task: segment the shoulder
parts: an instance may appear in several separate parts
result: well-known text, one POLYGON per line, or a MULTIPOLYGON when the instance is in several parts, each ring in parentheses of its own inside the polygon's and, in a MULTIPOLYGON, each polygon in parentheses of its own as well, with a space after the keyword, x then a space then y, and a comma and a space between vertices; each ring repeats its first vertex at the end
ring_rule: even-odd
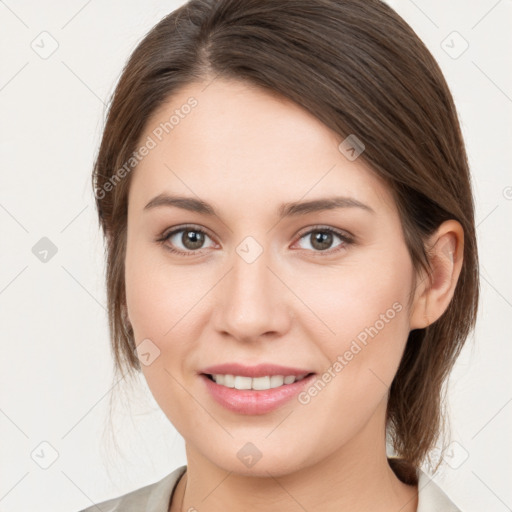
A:
POLYGON ((462 512, 450 499, 447 495, 434 481, 429 475, 422 470, 418 468, 418 503, 417 512, 462 512))
POLYGON ((77 512, 96 512, 100 509, 104 512, 138 512, 143 509, 146 512, 167 512, 171 496, 180 478, 186 470, 186 464, 179 467, 165 477, 158 481, 114 498, 98 503, 94 504, 77 512))

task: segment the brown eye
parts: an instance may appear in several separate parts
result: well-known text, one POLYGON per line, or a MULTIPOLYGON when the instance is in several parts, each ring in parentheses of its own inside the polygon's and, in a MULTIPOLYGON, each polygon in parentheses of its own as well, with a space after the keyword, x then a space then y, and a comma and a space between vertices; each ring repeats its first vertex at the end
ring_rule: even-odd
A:
POLYGON ((203 230, 193 227, 181 227, 183 228, 173 230, 159 239, 160 242, 165 243, 167 248, 172 252, 185 255, 192 255, 194 252, 204 248, 205 241, 210 238, 203 230))
POLYGON ((351 238, 347 235, 331 228, 317 228, 312 230, 311 230, 301 236, 300 240, 305 240, 309 241, 311 247, 315 252, 336 252, 336 250, 342 249, 353 242, 351 238), (337 237, 341 242, 331 251, 330 250, 337 237))

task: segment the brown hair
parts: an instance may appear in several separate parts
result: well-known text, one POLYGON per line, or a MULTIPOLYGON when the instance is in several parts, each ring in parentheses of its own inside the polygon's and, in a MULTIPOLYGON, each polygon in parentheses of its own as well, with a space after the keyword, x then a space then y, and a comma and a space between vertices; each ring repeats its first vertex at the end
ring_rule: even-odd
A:
POLYGON ((151 115, 173 94, 189 83, 223 78, 241 80, 297 102, 343 138, 353 133, 366 145, 361 157, 389 184, 399 210, 405 238, 415 269, 430 270, 425 240, 446 219, 456 219, 464 229, 464 262, 452 301, 442 316, 427 328, 411 331, 397 372, 389 391, 386 428, 394 451, 401 458, 389 463, 401 473, 403 481, 416 482, 414 471, 434 447, 443 426, 443 384, 476 320, 479 288, 473 201, 468 161, 453 99, 437 62, 409 25, 384 2, 373 0, 191 0, 153 26, 134 51, 124 69, 110 103, 108 116, 92 177, 100 222, 106 238, 106 276, 110 335, 117 372, 126 369, 129 375, 141 370, 132 333, 125 316, 124 258, 126 246, 127 200, 131 174, 117 172, 131 157, 151 115))

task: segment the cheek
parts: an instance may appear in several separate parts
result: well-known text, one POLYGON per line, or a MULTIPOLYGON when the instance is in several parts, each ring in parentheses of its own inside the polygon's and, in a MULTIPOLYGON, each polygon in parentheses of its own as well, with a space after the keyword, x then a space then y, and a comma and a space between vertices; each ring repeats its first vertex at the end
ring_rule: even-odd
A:
POLYGON ((166 339, 171 336, 181 320, 200 298, 198 287, 190 285, 198 280, 197 266, 172 268, 158 252, 128 244, 125 267, 126 298, 129 317, 136 335, 136 343, 142 338, 166 339))
POLYGON ((382 380, 387 383, 396 370, 409 333, 408 302, 413 280, 413 267, 405 247, 403 251, 389 251, 389 257, 384 250, 379 255, 378 261, 373 257, 366 261, 361 260, 352 264, 334 269, 332 273, 319 280, 308 280, 309 294, 303 289, 302 293, 308 298, 306 301, 315 315, 305 326, 311 338, 319 340, 323 353, 328 357, 328 364, 334 363, 340 355, 344 356, 349 372, 360 372, 364 366, 366 374, 369 367, 378 369, 382 374, 382 380))
MULTIPOLYGON (((164 407, 166 400, 168 392, 178 400, 182 391, 178 381, 182 381, 181 375, 190 375, 193 363, 188 355, 196 350, 201 331, 204 327, 204 302, 202 298, 215 284, 214 276, 208 275, 206 270, 197 265, 171 266, 163 254, 142 244, 132 246, 128 242, 125 266, 126 297, 129 319, 134 331, 135 345, 143 347, 145 342, 150 352, 158 355, 147 366, 140 355, 142 371, 157 401, 164 407)), ((183 395, 183 405, 191 397, 183 395)))
POLYGON ((364 264, 360 261, 349 268, 337 269, 334 275, 320 283, 308 280, 309 284, 315 283, 308 304, 317 315, 301 327, 308 329, 308 337, 315 341, 325 357, 325 364, 317 381, 301 397, 306 410, 314 410, 318 422, 326 426, 333 437, 341 441, 360 431, 385 398, 398 368, 409 332, 407 306, 412 280, 412 265, 406 253, 403 257, 381 258, 379 264, 364 264), (329 327, 324 329, 318 318, 322 319, 329 327), (343 425, 343 431, 339 430, 339 425, 343 425))

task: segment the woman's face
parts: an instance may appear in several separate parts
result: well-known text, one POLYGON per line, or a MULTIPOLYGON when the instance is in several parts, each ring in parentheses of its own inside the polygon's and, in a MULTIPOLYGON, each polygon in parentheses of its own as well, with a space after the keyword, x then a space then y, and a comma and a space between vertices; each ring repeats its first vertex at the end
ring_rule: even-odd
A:
MULTIPOLYGON (((188 451, 225 470, 254 475, 279 475, 310 466, 335 453, 360 456, 384 445, 384 422, 388 389, 397 370, 411 326, 409 303, 414 274, 397 211, 389 189, 372 172, 347 142, 339 149, 342 139, 298 105, 241 83, 217 79, 206 88, 204 83, 187 86, 152 117, 139 143, 148 149, 130 179, 126 269, 127 308, 145 378, 159 406, 186 441, 188 451), (287 375, 287 370, 264 368, 258 380, 235 378, 236 387, 277 385, 269 391, 232 388, 229 376, 221 385, 202 375, 211 366, 231 363, 251 368, 263 364, 280 365, 315 374, 290 385, 264 375, 287 375), (318 209, 316 201, 339 198, 337 207, 318 209), (188 198, 179 204, 165 199, 148 204, 155 198, 166 196, 188 198)), ((220 374, 244 375, 244 369, 221 369, 220 374)))

